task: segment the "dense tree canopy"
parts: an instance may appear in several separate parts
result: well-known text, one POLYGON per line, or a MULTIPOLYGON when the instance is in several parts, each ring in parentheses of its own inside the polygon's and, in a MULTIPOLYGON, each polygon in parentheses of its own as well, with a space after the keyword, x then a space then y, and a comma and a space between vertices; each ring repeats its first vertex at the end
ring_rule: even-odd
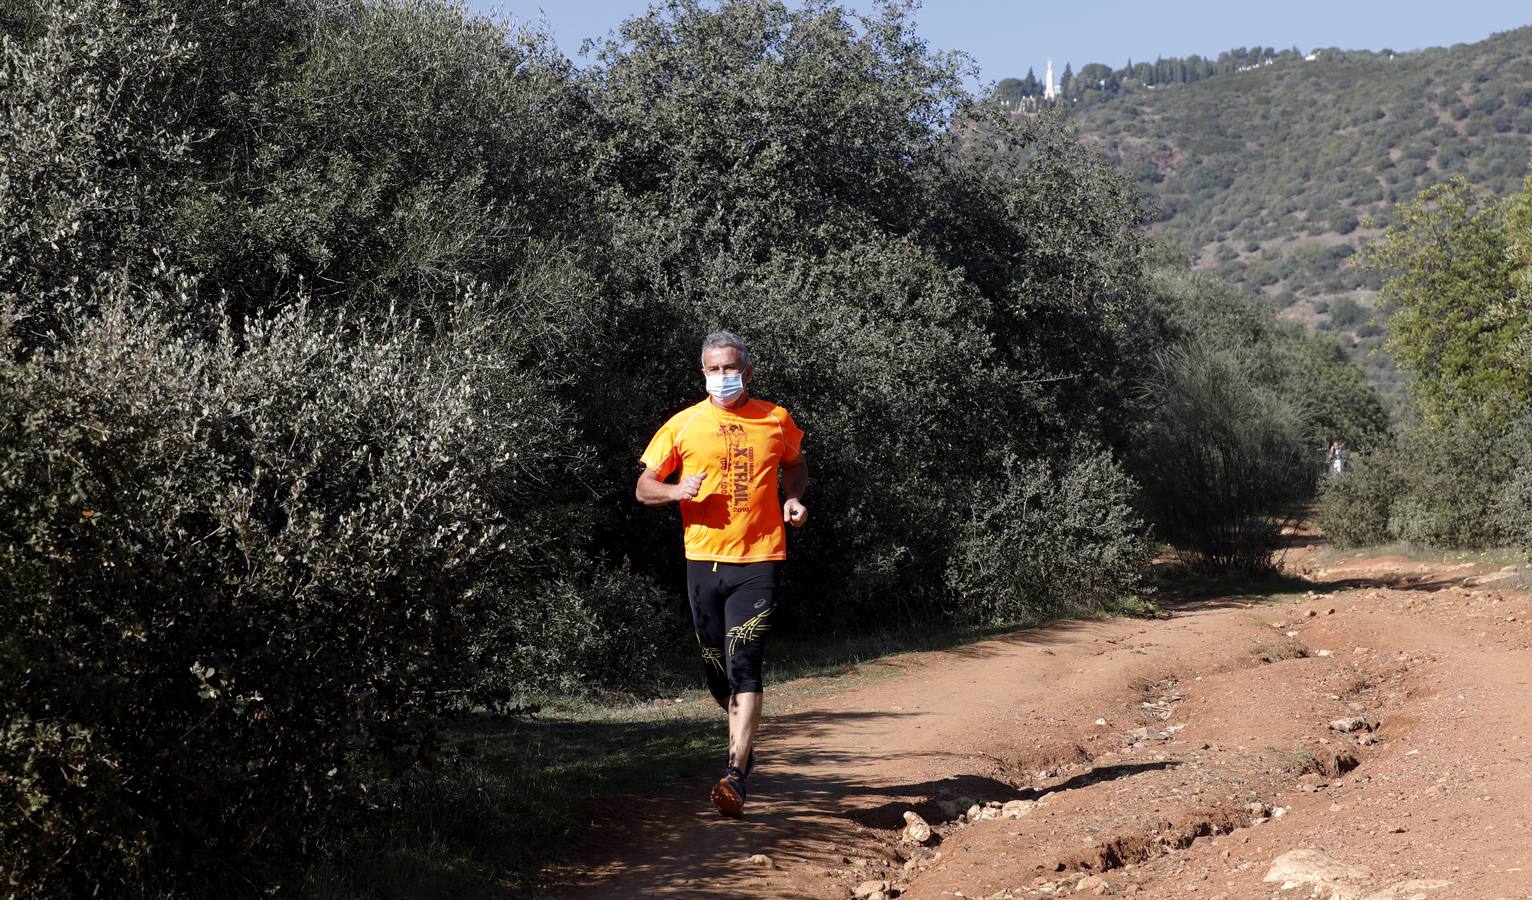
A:
POLYGON ((1532 326, 1523 301, 1527 273, 1516 253, 1525 254, 1528 195, 1525 191, 1505 207, 1492 202, 1460 179, 1428 190, 1399 210, 1399 224, 1366 253, 1369 264, 1390 274, 1381 297, 1391 308, 1388 348, 1412 375, 1411 390, 1429 418, 1437 424, 1458 418, 1503 423, 1532 397, 1532 372, 1523 354, 1532 326))

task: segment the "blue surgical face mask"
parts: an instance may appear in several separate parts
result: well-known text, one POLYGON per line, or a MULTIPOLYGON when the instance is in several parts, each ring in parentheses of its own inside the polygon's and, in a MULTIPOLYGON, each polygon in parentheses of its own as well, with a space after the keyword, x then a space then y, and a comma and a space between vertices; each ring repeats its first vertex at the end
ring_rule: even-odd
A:
POLYGON ((742 374, 708 374, 706 378, 706 388, 709 394, 723 402, 729 402, 741 394, 744 389, 743 378, 742 374))

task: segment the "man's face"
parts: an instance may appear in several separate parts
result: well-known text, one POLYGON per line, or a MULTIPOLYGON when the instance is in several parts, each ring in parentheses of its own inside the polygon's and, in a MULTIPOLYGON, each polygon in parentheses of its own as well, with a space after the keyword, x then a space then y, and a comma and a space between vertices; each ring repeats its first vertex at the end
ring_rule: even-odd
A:
POLYGON ((702 372, 705 377, 709 375, 736 374, 742 375, 744 383, 748 386, 751 379, 753 365, 742 365, 740 350, 733 347, 715 347, 705 350, 702 359, 702 372))

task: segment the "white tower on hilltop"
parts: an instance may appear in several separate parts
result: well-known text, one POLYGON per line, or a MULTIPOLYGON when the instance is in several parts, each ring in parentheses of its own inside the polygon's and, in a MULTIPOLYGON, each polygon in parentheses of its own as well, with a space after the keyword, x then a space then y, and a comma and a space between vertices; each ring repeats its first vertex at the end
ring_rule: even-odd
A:
POLYGON ((1057 88, 1055 83, 1051 58, 1047 60, 1045 77, 1044 94, 1044 99, 1048 101, 1054 101, 1057 97, 1057 88))

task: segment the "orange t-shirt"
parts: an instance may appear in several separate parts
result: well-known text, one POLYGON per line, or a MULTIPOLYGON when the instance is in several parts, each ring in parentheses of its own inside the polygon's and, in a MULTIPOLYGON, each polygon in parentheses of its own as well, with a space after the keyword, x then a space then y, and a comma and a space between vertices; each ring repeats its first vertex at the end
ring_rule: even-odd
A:
POLYGON ((786 539, 779 493, 778 464, 795 462, 801 454, 802 432, 785 409, 754 398, 733 409, 723 409, 707 399, 675 415, 655 434, 640 459, 663 480, 679 468, 682 478, 703 470, 706 474, 696 500, 681 502, 685 555, 688 560, 743 563, 786 559, 786 539))

